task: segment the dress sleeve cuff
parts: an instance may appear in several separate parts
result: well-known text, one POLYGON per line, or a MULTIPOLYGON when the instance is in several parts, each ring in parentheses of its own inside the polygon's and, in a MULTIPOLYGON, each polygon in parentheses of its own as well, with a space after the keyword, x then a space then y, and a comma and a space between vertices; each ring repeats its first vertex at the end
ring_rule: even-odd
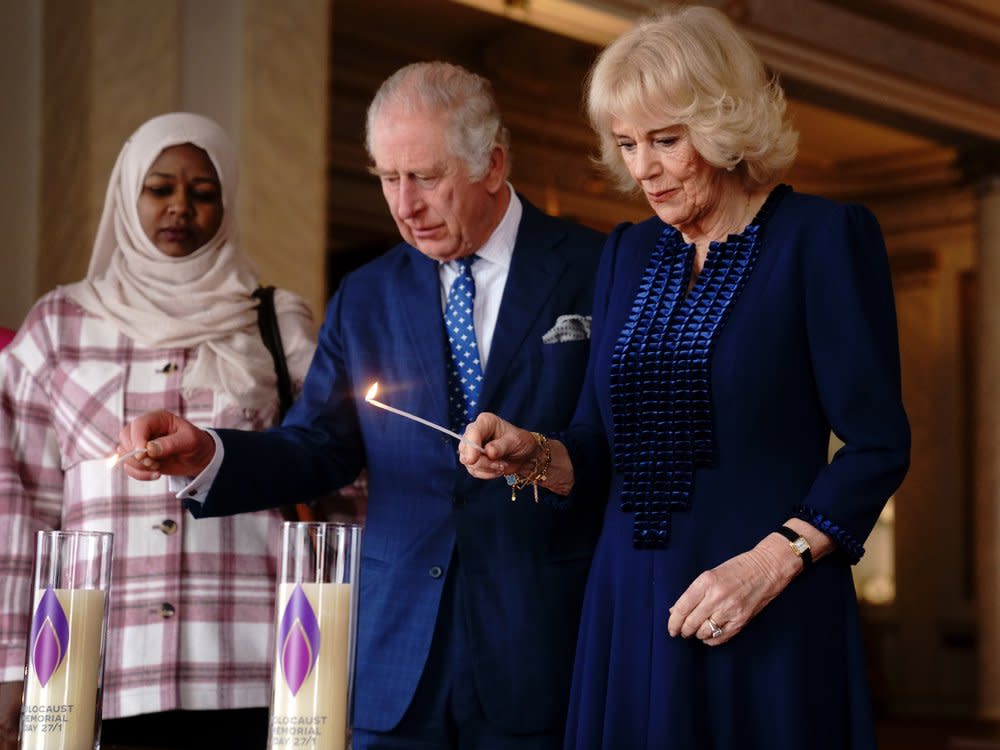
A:
POLYGON ((863 546, 855 536, 824 514, 806 505, 799 505, 793 510, 793 515, 809 523, 832 539, 851 565, 858 564, 865 551, 863 546))

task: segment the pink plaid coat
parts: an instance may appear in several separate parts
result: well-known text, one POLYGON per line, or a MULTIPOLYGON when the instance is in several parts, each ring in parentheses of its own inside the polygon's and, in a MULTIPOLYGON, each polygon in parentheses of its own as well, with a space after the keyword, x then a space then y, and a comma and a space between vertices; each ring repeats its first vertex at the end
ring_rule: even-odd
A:
MULTIPOLYGON (((17 341, 0 354, 0 535, 7 547, 0 559, 0 654, 3 682, 23 679, 35 531, 54 528, 114 531, 114 560, 104 687, 104 716, 110 718, 177 709, 226 709, 268 705, 272 650, 273 599, 281 517, 277 511, 198 521, 185 514, 164 479, 148 483, 131 480, 120 470, 109 470, 106 460, 116 449, 118 432, 126 422, 149 410, 168 409, 198 425, 260 430, 275 422, 278 401, 264 411, 242 409, 225 396, 204 390, 185 396, 180 389, 181 375, 194 350, 141 348, 102 319, 89 315, 58 289, 44 296, 32 309, 17 341)), ((314 350, 312 321, 303 316, 285 316, 279 321, 290 371, 298 386, 303 379, 314 350)))

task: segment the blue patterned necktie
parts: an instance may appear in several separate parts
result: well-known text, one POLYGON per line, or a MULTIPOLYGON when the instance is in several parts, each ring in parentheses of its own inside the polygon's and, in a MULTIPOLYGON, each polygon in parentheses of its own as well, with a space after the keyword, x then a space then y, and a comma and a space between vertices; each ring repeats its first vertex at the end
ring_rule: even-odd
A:
POLYGON ((448 371, 448 396, 450 421, 455 432, 462 433, 467 423, 473 421, 478 412, 478 404, 482 381, 482 373, 479 355, 479 349, 473 321, 473 311, 475 296, 475 285, 470 266, 478 259, 474 255, 455 261, 461 268, 449 291, 444 317, 450 352, 450 359, 448 371))

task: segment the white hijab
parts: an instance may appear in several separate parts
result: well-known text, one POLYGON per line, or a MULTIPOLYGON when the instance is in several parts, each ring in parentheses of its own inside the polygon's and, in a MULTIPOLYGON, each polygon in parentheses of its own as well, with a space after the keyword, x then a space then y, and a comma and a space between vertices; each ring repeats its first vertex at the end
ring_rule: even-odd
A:
POLYGON ((108 320, 140 346, 155 348, 194 348, 197 352, 183 374, 182 384, 186 393, 199 387, 227 393, 242 406, 260 408, 276 400, 276 379, 272 358, 263 343, 257 324, 257 300, 250 296, 258 284, 256 269, 239 248, 235 198, 238 178, 236 148, 221 127, 213 121, 197 114, 171 113, 148 120, 124 143, 112 173, 87 275, 84 280, 65 289, 85 310, 108 320), (147 171, 165 148, 190 143, 206 151, 215 168, 222 187, 223 219, 216 236, 187 257, 170 257, 162 253, 143 232, 138 215, 138 200, 147 171))

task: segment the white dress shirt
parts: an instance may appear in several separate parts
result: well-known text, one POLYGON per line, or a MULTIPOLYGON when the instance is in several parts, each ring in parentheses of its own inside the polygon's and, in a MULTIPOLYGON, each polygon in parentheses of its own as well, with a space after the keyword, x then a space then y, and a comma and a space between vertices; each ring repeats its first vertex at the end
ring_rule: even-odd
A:
MULTIPOLYGON (((475 253, 478 260, 470 266, 476 289, 475 301, 473 311, 474 325, 478 342, 481 366, 485 374, 489 354, 512 257, 518 229, 524 208, 511 185, 507 182, 507 187, 510 192, 510 200, 506 211, 500 222, 486 241, 475 253)), ((459 264, 453 261, 439 264, 439 274, 441 282, 441 303, 443 314, 451 284, 460 272, 459 264)))

